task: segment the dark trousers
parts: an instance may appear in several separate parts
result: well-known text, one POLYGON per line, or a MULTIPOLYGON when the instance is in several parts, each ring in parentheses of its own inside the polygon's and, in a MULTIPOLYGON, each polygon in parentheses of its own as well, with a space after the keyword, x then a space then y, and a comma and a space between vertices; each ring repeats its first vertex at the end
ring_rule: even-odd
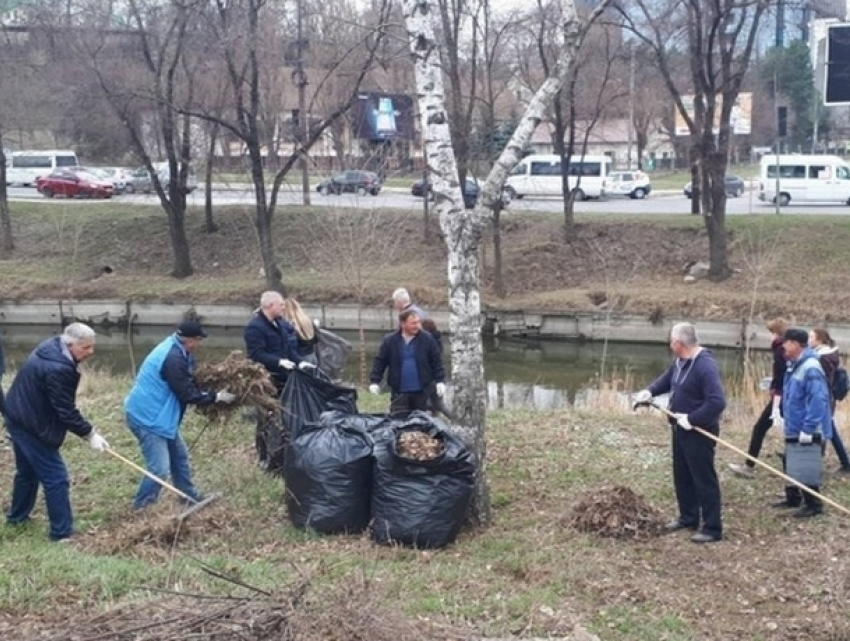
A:
POLYGON ((50 522, 49 537, 54 540, 66 538, 73 533, 73 516, 70 499, 70 478, 64 461, 58 449, 45 444, 29 432, 7 425, 13 446, 16 468, 13 484, 11 505, 7 514, 7 524, 17 524, 27 522, 36 502, 39 484, 43 485, 48 517, 50 522))
POLYGON ((5 400, 5 395, 4 391, 2 387, 2 383, 0 381, 0 415, 5 416, 6 411, 5 400))
MULTIPOLYGON (((767 404, 754 425, 752 429, 750 442, 748 450, 748 454, 754 458, 758 458, 768 430, 774 425, 771 416, 773 409, 773 403, 772 398, 767 404)), ((750 467, 755 467, 755 463, 748 459, 745 464, 750 467)))
POLYGON ((686 526, 697 527, 702 520, 702 532, 717 538, 722 537, 721 502, 721 492, 714 464, 715 452, 715 443, 701 434, 676 427, 673 432, 673 468, 675 489, 679 510, 679 521, 686 526))
POLYGON ((415 393, 404 392, 391 394, 390 413, 393 417, 405 417, 414 410, 427 411, 428 407, 428 395, 424 391, 415 393))
POLYGON ((850 457, 849 457, 834 419, 832 426, 833 431, 831 441, 843 470, 850 470, 850 457))

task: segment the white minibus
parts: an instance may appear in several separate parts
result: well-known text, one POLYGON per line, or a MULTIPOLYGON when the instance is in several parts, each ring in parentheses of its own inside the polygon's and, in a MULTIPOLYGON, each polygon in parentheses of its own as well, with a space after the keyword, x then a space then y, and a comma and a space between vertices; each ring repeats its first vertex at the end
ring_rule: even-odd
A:
MULTIPOLYGON (((505 191, 508 197, 520 199, 526 196, 556 196, 563 197, 561 170, 561 159, 559 155, 529 155, 516 165, 506 180, 505 191)), ((570 156, 569 163, 569 187, 575 194, 576 200, 582 200, 604 196, 606 179, 611 170, 611 158, 607 156, 586 156, 570 156)))
POLYGON ((761 159, 758 198, 763 201, 774 203, 778 197, 779 204, 783 206, 798 202, 838 202, 850 204, 850 165, 840 157, 829 155, 800 155, 766 155, 761 159))
POLYGON ((25 186, 34 185, 39 177, 46 176, 59 168, 79 166, 79 162, 75 152, 70 150, 48 150, 44 151, 16 151, 7 156, 7 163, 6 180, 7 184, 20 184, 25 186))

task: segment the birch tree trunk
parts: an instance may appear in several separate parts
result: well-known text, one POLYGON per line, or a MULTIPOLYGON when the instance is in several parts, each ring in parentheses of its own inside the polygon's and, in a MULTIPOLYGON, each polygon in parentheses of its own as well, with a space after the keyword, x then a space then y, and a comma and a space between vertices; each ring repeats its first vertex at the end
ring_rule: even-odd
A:
POLYGON ((438 0, 401 0, 415 68, 416 88, 422 122, 423 144, 434 196, 434 209, 447 242, 453 397, 454 410, 457 417, 454 428, 477 456, 478 472, 467 521, 475 525, 488 525, 491 514, 486 469, 486 384, 484 376, 478 250, 485 222, 501 197, 501 190, 508 173, 520 159, 522 150, 570 73, 587 25, 597 18, 609 1, 603 0, 585 25, 578 20, 574 0, 561 0, 563 22, 561 52, 550 74, 532 99, 519 125, 486 180, 478 206, 473 210, 464 209, 456 162, 451 139, 440 61, 439 20, 438 0))
POLYGON ((402 6, 415 66, 416 88, 422 120, 423 143, 434 197, 434 211, 438 217, 448 248, 448 268, 453 396, 453 404, 457 419, 453 427, 477 456, 478 472, 467 520, 474 525, 487 525, 490 520, 489 490, 486 475, 485 423, 486 419, 486 387, 484 377, 480 306, 478 248, 482 235, 484 219, 480 210, 468 210, 464 208, 450 132, 440 60, 440 45, 436 36, 439 19, 438 0, 402 0, 402 6))

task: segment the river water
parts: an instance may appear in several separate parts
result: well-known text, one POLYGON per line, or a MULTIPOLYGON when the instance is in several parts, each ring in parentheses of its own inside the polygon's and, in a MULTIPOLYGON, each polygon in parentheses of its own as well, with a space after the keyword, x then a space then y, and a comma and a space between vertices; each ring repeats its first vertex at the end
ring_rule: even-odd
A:
MULTIPOLYGON (((669 365, 671 357, 667 346, 653 344, 509 340, 486 338, 484 344, 485 370, 490 408, 554 409, 582 403, 600 387, 599 381, 626 380, 633 389, 640 389, 656 377, 669 365)), ((133 329, 132 337, 120 332, 99 331, 96 352, 90 363, 117 373, 134 371, 150 350, 174 328, 146 326, 133 329)), ((8 366, 20 363, 37 343, 58 332, 56 326, 28 326, 4 325, 1 330, 8 366)), ((244 350, 241 328, 213 329, 198 353, 198 360, 221 358, 234 350, 244 350)), ((735 376, 740 372, 741 352, 731 349, 713 349, 725 377, 735 376)), ((355 347, 348 364, 345 380, 357 381, 359 375, 357 332, 339 331, 339 335, 352 342, 355 347)), ((375 332, 366 335, 367 362, 369 368, 383 334, 375 332)), ((449 356, 445 358, 449 373, 449 356)))

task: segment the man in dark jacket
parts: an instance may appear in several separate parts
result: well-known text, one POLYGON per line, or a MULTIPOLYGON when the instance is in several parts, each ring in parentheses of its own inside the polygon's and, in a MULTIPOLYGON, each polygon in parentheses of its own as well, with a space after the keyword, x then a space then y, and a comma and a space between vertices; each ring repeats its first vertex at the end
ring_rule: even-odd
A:
POLYGON ((718 542, 722 538, 721 493, 714 463, 715 442, 691 429, 696 425, 718 437, 721 416, 727 404, 718 366, 712 354, 699 345, 696 328, 687 322, 673 325, 670 336, 670 348, 677 358, 669 369, 646 389, 638 393, 635 398, 636 403, 648 402, 653 396, 670 392, 669 409, 676 417, 671 419, 674 481, 680 516, 666 525, 666 530, 671 531, 683 529, 697 530, 702 519, 702 529, 690 538, 694 543, 718 542))
MULTIPOLYGON (((143 362, 133 387, 125 400, 126 423, 139 442, 148 472, 163 480, 170 476, 175 487, 196 501, 202 500, 203 496, 193 483, 188 450, 179 429, 188 405, 207 405, 215 402, 228 404, 235 401, 236 396, 227 390, 213 391, 200 389, 194 377, 195 360, 194 353, 207 335, 200 323, 193 321, 184 321, 176 331, 151 351, 143 362)), ((157 502, 162 486, 146 476, 141 480, 133 505, 137 511, 157 502)))
POLYGON ((20 524, 28 522, 36 501, 39 483, 43 486, 50 525, 49 538, 56 541, 67 539, 73 534, 73 514, 70 501, 70 479, 66 465, 59 451, 69 431, 86 440, 95 451, 103 451, 109 447, 107 442, 80 413, 76 406, 76 393, 80 378, 78 365, 94 355, 95 332, 83 323, 72 323, 66 327, 62 335, 42 342, 29 356, 15 377, 6 400, 6 427, 12 441, 16 465, 11 504, 7 517, 7 524, 20 524))
POLYGON ((385 336, 373 364, 370 380, 370 392, 377 395, 380 391, 380 383, 386 371, 387 382, 391 390, 391 399, 390 412, 394 415, 405 415, 414 410, 426 411, 427 407, 427 390, 431 383, 436 383, 436 392, 441 398, 445 392, 445 374, 441 358, 441 352, 435 340, 429 333, 422 330, 419 314, 412 310, 406 310, 399 315, 400 329, 385 336))

